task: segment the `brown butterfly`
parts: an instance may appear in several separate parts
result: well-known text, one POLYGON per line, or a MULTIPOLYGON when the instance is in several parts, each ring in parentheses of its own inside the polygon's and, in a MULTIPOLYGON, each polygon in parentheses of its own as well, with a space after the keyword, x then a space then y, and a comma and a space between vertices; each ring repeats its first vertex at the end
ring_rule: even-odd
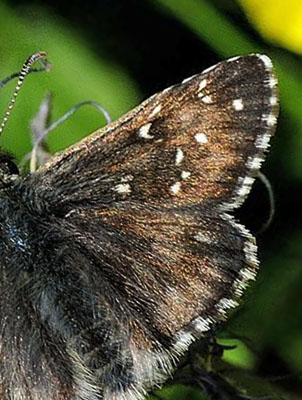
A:
MULTIPOLYGON (((0 380, 2 400, 136 400, 144 398, 148 390, 165 381, 188 346, 218 321, 224 318, 227 310, 234 306, 249 280, 255 277, 258 264, 255 240, 246 228, 235 220, 232 213, 245 199, 259 170, 276 125, 278 110, 277 84, 270 59, 264 55, 252 54, 226 60, 151 97, 126 115, 49 160, 33 174, 21 175, 11 157, 2 151, 0 158, 0 290, 2 294, 0 304, 0 380)), ((28 70, 28 61, 20 75, 21 83, 28 70)), ((45 53, 38 53, 30 61, 43 57, 45 53)))

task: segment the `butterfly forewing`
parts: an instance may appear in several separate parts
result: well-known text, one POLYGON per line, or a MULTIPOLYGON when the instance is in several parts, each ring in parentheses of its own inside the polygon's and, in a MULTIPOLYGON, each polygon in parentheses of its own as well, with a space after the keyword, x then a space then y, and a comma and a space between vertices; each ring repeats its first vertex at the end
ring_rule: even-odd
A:
POLYGON ((250 189, 252 178, 259 169, 270 136, 275 128, 277 109, 276 81, 273 75, 270 60, 265 56, 251 55, 228 60, 201 74, 197 75, 154 96, 120 120, 88 138, 42 167, 38 174, 42 176, 45 184, 58 188, 65 203, 70 200, 106 203, 112 201, 128 199, 173 206, 206 203, 217 206, 223 203, 240 203, 250 189))

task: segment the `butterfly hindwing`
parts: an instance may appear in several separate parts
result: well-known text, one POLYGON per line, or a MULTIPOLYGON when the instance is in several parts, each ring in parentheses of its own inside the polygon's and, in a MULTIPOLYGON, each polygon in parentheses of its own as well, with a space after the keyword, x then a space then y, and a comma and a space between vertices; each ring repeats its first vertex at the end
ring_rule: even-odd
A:
POLYGON ((50 161, 37 172, 38 181, 56 190, 55 203, 60 209, 87 202, 94 205, 114 201, 135 200, 163 205, 175 206, 205 203, 215 206, 223 204, 240 204, 249 191, 254 176, 260 167, 264 152, 275 127, 277 111, 277 103, 276 82, 269 59, 265 56, 251 55, 233 59, 217 64, 214 68, 170 88, 152 97, 120 120, 102 129, 50 161))

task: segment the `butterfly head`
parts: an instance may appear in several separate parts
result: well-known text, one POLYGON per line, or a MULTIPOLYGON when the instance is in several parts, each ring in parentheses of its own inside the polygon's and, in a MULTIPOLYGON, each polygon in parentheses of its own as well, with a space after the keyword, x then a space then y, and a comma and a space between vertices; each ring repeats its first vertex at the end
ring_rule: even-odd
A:
POLYGON ((0 152, 0 187, 4 185, 9 183, 10 181, 15 179, 15 177, 19 175, 19 170, 11 155, 4 152, 0 152))

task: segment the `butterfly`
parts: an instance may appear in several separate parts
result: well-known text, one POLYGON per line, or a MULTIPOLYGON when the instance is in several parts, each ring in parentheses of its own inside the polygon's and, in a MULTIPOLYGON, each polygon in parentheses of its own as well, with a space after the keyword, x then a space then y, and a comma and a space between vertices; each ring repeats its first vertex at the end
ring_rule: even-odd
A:
POLYGON ((0 288, 0 383, 2 400, 123 400, 142 400, 148 391, 164 382, 171 373, 192 342, 199 338, 217 322, 225 318, 227 310, 237 305, 244 288, 256 275, 258 264, 256 242, 251 233, 233 217, 233 213, 245 200, 262 163, 277 122, 278 108, 277 82, 271 60, 265 55, 252 54, 230 58, 154 95, 121 118, 53 157, 31 174, 18 174, 18 169, 12 158, 3 151, 0 155, 0 288))

